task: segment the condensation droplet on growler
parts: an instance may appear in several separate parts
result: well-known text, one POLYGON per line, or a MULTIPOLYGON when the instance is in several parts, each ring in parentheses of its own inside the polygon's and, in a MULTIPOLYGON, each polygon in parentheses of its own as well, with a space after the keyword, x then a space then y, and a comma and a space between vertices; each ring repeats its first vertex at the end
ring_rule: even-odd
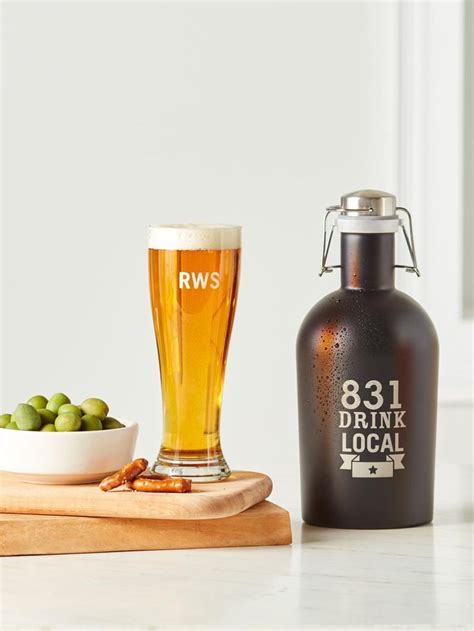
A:
POLYGON ((297 342, 300 454, 303 520, 309 524, 326 527, 353 528, 392 528, 413 526, 430 522, 433 516, 433 504, 438 368, 438 342, 435 329, 429 317, 419 304, 394 286, 395 264, 395 234, 401 230, 413 263, 405 269, 419 275, 410 216, 407 210, 397 206, 395 196, 380 191, 362 190, 343 196, 340 205, 328 208, 326 213, 321 274, 340 267, 342 287, 317 303, 310 311, 301 325, 297 342), (333 267, 327 264, 330 243, 336 230, 341 235, 341 265, 333 267))

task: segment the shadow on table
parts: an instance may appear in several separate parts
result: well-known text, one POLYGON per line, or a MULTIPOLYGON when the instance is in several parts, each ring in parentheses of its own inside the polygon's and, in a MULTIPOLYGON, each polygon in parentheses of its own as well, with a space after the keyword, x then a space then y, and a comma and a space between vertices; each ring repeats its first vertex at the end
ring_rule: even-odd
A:
POLYGON ((325 541, 329 538, 338 538, 340 535, 335 534, 331 537, 331 533, 346 533, 350 532, 355 533, 361 533, 360 539, 365 538, 363 533, 386 532, 407 531, 415 529, 425 528, 429 529, 434 525, 444 525, 469 524, 474 523, 474 505, 467 503, 462 506, 446 509, 436 510, 434 516, 433 523, 406 528, 365 530, 351 529, 333 529, 307 525, 303 522, 297 523, 293 523, 293 532, 295 539, 301 541, 301 543, 311 543, 325 541))
POLYGON ((471 503, 467 503, 462 506, 435 511, 434 522, 436 524, 448 525, 461 524, 469 524, 474 522, 474 508, 471 503))
MULTIPOLYGON (((326 528, 308 525, 304 523, 300 523, 298 532, 296 525, 293 526, 293 533, 296 539, 303 543, 323 543, 329 541, 336 541, 344 539, 356 539, 361 542, 365 541, 369 542, 379 535, 401 532, 406 532, 422 530, 426 531, 427 537, 432 537, 431 533, 432 529, 433 523, 425 524, 403 528, 369 529, 354 529, 326 528)), ((443 519, 443 523, 448 523, 443 519)))

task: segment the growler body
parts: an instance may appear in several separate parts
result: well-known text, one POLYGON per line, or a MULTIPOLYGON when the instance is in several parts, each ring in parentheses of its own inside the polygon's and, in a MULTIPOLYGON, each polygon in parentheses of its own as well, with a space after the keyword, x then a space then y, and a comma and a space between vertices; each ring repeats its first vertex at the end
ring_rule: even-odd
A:
POLYGON ((438 344, 436 332, 430 318, 418 303, 394 287, 394 233, 347 233, 341 235, 341 288, 324 298, 313 307, 304 320, 298 336, 297 350, 301 481, 303 520, 309 524, 327 527, 352 528, 392 528, 418 525, 432 521, 433 506, 438 367, 438 344))

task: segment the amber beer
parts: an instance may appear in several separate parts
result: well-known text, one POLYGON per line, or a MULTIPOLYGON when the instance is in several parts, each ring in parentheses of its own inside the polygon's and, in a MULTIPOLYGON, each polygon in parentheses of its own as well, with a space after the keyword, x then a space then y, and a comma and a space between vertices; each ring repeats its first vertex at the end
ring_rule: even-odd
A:
POLYGON ((241 231, 239 226, 209 225, 169 225, 151 227, 149 233, 149 269, 151 300, 160 367, 163 405, 163 434, 161 448, 153 470, 158 472, 188 477, 196 481, 212 481, 227 477, 231 473, 222 453, 220 438, 220 414, 226 361, 235 311, 239 279, 241 231))

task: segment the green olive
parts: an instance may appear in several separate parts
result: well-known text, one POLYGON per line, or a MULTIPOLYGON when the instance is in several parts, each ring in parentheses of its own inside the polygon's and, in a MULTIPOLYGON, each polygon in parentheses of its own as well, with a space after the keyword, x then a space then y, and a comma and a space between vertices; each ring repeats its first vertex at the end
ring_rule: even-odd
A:
POLYGON ((37 410, 32 406, 28 404, 18 404, 12 416, 12 421, 15 422, 19 430, 28 431, 32 431, 39 430, 41 426, 41 418, 37 410))
POLYGON ((92 415, 97 417, 101 420, 105 419, 109 411, 109 407, 103 400, 96 398, 89 398, 84 401, 81 405, 81 409, 85 415, 92 415))
POLYGON ((121 428, 125 427, 125 425, 116 419, 112 417, 107 417, 103 420, 102 424, 104 430, 112 429, 121 428))
POLYGON ((51 410, 45 409, 39 409, 38 412, 41 418, 42 424, 43 426, 47 424, 54 424, 57 415, 53 412, 51 410))
POLYGON ((4 429, 17 430, 19 429, 16 423, 12 421, 6 426, 7 427, 4 429))
POLYGON ((55 421, 55 425, 56 431, 61 432, 67 432, 78 431, 81 426, 81 418, 77 414, 73 413, 65 413, 58 416, 55 421))
POLYGON ((81 431, 95 431, 102 430, 102 423, 100 419, 96 416, 87 414, 82 417, 81 422, 81 431))
POLYGON ((11 414, 4 414, 0 415, 0 428, 5 428, 11 421, 11 414))
POLYGON ((57 414, 60 407, 63 405, 71 402, 69 398, 65 394, 61 393, 56 393, 51 396, 45 408, 57 414))
POLYGON ((48 402, 47 398, 42 395, 35 395, 28 400, 27 403, 28 404, 32 406, 37 410, 46 408, 48 402))
POLYGON ((80 407, 77 406, 70 403, 66 403, 66 404, 61 405, 58 411, 58 414, 70 413, 74 413, 78 415, 80 417, 82 416, 82 412, 80 408, 80 407))
POLYGON ((43 432, 56 432, 56 428, 54 424, 53 423, 44 424, 40 431, 43 432))

